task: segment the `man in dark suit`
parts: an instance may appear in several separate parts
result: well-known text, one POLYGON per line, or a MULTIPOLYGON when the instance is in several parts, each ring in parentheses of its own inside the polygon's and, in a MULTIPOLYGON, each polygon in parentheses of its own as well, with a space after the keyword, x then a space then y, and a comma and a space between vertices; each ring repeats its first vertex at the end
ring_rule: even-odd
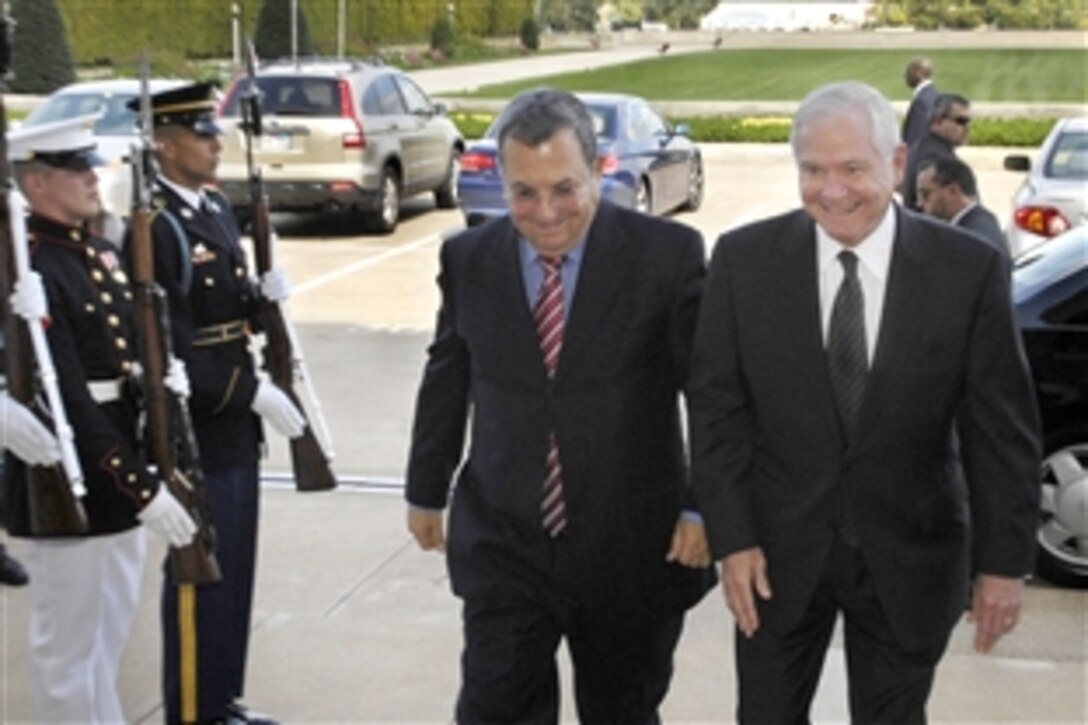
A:
POLYGON ((976 625, 975 646, 984 653, 1018 623, 1024 577, 1033 567, 1040 453, 1037 412, 1009 296, 1008 258, 972 235, 897 208, 891 199, 904 163, 893 109, 875 89, 857 82, 820 87, 804 100, 794 120, 792 142, 804 208, 727 233, 720 238, 712 260, 694 347, 690 398, 694 489, 715 558, 721 562, 724 593, 735 623, 740 722, 805 722, 837 616, 843 614, 852 722, 922 723, 937 661, 968 601, 976 625))
POLYGON ((1009 251, 1007 240, 995 215, 979 202, 976 178, 969 165, 956 158, 927 160, 920 165, 916 185, 917 197, 922 211, 933 217, 975 233, 1008 255, 1009 251))
POLYGON ((911 59, 905 69, 904 76, 906 84, 912 91, 912 97, 902 125, 902 141, 909 147, 928 131, 934 103, 938 94, 937 88, 932 81, 933 65, 929 58, 919 56, 911 59))
POLYGON ((908 148, 906 170, 900 188, 904 206, 908 209, 919 210, 916 195, 916 182, 918 171, 922 163, 932 159, 955 158, 957 148, 967 143, 969 136, 971 119, 970 103, 965 97, 955 94, 940 94, 935 101, 929 131, 908 148))
POLYGON ((564 637, 573 659, 578 717, 585 722, 654 723, 672 673, 672 657, 686 611, 714 583, 705 536, 688 491, 679 399, 686 386, 690 344, 706 267, 701 235, 688 227, 621 209, 599 199, 600 169, 591 116, 576 96, 545 88, 517 96, 500 119, 498 140, 509 215, 446 241, 441 252, 442 305, 418 397, 407 483, 410 529, 423 549, 445 548, 443 517, 453 473, 460 468, 452 498, 447 559, 453 591, 463 599, 464 643, 458 722, 556 722, 558 717, 557 646, 564 637), (461 462, 467 419, 472 421, 470 450, 461 462))

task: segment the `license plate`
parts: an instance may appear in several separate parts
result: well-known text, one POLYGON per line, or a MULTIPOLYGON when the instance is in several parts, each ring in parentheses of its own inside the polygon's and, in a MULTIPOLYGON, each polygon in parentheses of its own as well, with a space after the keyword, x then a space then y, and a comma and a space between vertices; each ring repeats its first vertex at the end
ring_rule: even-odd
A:
POLYGON ((285 152, 290 149, 291 141, 290 135, 286 134, 271 134, 261 136, 261 151, 268 152, 285 152))

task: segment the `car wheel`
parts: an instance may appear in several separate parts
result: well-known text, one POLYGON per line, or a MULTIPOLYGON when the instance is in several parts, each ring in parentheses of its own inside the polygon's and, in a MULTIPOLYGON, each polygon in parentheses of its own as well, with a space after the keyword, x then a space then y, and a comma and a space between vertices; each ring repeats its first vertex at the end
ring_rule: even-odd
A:
POLYGON ((447 174, 441 186, 436 189, 434 193, 437 207, 441 209, 453 209, 458 207, 458 187, 460 172, 459 154, 456 149, 452 149, 447 174))
POLYGON ((634 209, 645 214, 652 214, 653 205, 651 189, 647 180, 642 179, 639 184, 635 199, 634 209))
POLYGON ((399 220, 400 204, 400 197, 399 178, 396 171, 390 167, 386 167, 383 171, 380 184, 380 205, 378 209, 367 214, 366 223, 368 230, 376 233, 387 234, 394 231, 399 220))
POLYGON ((1083 589, 1088 588, 1088 518, 1084 515, 1088 507, 1088 442, 1082 428, 1048 437, 1045 456, 1041 470, 1042 497, 1039 527, 1037 531, 1037 575, 1055 584, 1083 589))
POLYGON ((695 211, 699 209, 703 201, 705 183, 703 167, 700 157, 693 157, 692 164, 689 170, 686 200, 682 208, 687 211, 695 211))

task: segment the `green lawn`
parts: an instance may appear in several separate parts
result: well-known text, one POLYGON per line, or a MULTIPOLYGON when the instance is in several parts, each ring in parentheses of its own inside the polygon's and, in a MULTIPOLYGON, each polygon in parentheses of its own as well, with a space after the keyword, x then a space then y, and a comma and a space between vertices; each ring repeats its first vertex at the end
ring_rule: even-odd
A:
POLYGON ((909 96, 901 74, 908 59, 914 55, 928 55, 936 66, 936 83, 942 91, 961 93, 973 101, 996 102, 1057 102, 1072 103, 1088 101, 1085 51, 1064 49, 934 50, 740 50, 720 50, 661 57, 624 65, 483 87, 469 97, 504 98, 531 86, 550 85, 577 91, 606 91, 632 93, 655 101, 706 100, 798 100, 817 85, 838 80, 859 80, 871 84, 893 100, 905 100, 909 96))

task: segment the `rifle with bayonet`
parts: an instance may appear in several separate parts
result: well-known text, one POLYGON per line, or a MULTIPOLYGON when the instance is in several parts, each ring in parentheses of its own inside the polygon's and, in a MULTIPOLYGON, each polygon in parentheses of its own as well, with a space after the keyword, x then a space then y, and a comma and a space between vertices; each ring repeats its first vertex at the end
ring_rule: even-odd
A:
POLYGON ((221 581, 221 574, 215 554, 216 538, 206 503, 203 474, 186 398, 169 390, 165 384, 166 373, 173 356, 168 310, 165 292, 155 279, 153 241, 151 231, 151 186, 154 175, 154 167, 148 62, 145 54, 141 54, 140 67, 139 138, 132 146, 133 197, 130 238, 133 282, 136 292, 137 322, 140 338, 142 388, 146 417, 146 435, 159 477, 196 523, 198 530, 191 543, 183 547, 170 547, 170 557, 175 582, 179 584, 204 584, 221 581))
MULTIPOLYGON (((307 424, 301 436, 290 440, 292 463, 297 490, 306 492, 329 490, 336 487, 336 480, 330 465, 333 455, 331 439, 326 426, 320 403, 312 386, 294 327, 279 301, 262 300, 261 312, 266 342, 264 359, 270 378, 306 416, 307 424), (295 390, 296 379, 301 383, 309 406, 303 407, 295 390)), ((270 221, 267 198, 264 192, 261 173, 253 162, 253 143, 261 134, 260 92, 256 82, 253 44, 248 42, 246 60, 248 84, 241 98, 242 124, 246 139, 246 158, 249 181, 252 226, 251 230, 258 274, 263 275, 273 268, 273 254, 277 237, 270 221)))
MULTIPOLYGON (((66 536, 86 533, 89 524, 80 499, 86 494, 72 429, 67 418, 54 365, 41 320, 25 321, 8 309, 4 319, 4 339, 7 386, 9 395, 35 413, 56 434, 61 450, 61 464, 46 466, 21 465, 6 475, 25 475, 29 529, 35 536, 66 536), (47 400, 45 406, 37 394, 38 383, 47 400)), ((5 105, 0 94, 0 237, 0 299, 7 300, 16 280, 29 273, 29 254, 25 223, 25 203, 19 193, 13 193, 6 135, 7 123, 5 105)), ((11 32, 14 21, 8 16, 5 2, 0 8, 0 91, 5 91, 10 77, 11 32)))

